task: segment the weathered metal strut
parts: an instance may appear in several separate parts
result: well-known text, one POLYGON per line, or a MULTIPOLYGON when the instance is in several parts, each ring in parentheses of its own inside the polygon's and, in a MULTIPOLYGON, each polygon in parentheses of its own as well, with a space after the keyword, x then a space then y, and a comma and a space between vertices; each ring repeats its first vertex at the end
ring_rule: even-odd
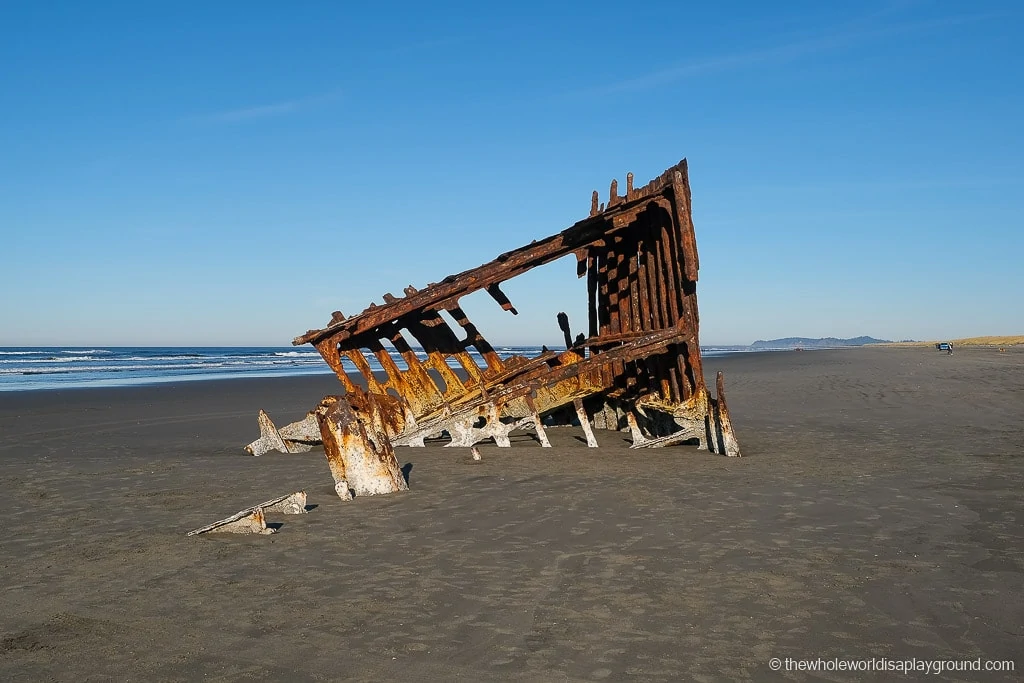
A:
POLYGON ((517 427, 534 429, 542 445, 548 445, 543 426, 580 420, 590 446, 598 445, 590 426, 631 430, 634 448, 663 446, 689 441, 718 454, 741 455, 725 400, 722 374, 718 374, 716 399, 705 386, 699 342, 696 291, 698 260, 685 159, 643 187, 635 188, 629 173, 624 196, 612 180, 607 204, 594 191, 589 216, 563 231, 419 290, 409 285, 401 298, 390 294, 352 318, 336 311, 326 328, 308 331, 292 343, 313 345, 338 376, 346 393, 328 398, 303 421, 278 430, 261 415, 261 438, 246 448, 255 455, 274 449, 295 453, 316 440, 310 433, 315 418, 342 498, 361 491, 376 493, 402 489, 392 448, 398 445, 422 446, 425 438, 448 434, 451 446, 471 446, 488 438, 508 447, 508 433, 517 427), (571 253, 577 257, 577 277, 586 278, 588 297, 587 333, 572 337, 567 316, 557 316, 567 347, 562 353, 544 349, 538 356, 501 358, 459 306, 460 298, 483 289, 505 310, 518 313, 500 286, 503 282, 571 253), (375 472, 376 483, 351 481, 351 472, 375 472), (343 363, 347 359, 362 377, 364 388, 350 378, 343 363), (366 358, 375 356, 384 372, 375 374, 366 358), (386 346, 393 347, 407 366, 402 370, 386 346), (447 312, 460 328, 460 336, 440 314, 447 312), (479 367, 469 349, 475 349, 485 366, 479 367), (411 344, 413 340, 426 356, 421 358, 411 344))

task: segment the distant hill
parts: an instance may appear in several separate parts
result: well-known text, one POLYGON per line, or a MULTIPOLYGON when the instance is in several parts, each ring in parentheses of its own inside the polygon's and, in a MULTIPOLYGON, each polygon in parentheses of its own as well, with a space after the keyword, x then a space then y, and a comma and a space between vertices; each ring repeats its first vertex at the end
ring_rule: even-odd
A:
POLYGON ((860 346, 871 344, 892 343, 888 340, 877 339, 867 336, 862 336, 853 338, 844 339, 831 337, 827 338, 809 338, 795 337, 767 340, 756 340, 750 348, 760 349, 821 348, 860 346))

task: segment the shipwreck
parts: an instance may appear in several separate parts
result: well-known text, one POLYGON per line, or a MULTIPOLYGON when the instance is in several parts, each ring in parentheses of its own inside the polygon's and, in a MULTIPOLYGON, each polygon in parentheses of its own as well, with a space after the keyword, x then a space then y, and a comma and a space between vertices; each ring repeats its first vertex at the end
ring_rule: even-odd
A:
POLYGON ((542 446, 549 446, 545 427, 578 424, 591 448, 598 445, 594 429, 629 430, 633 448, 653 448, 688 443, 717 454, 739 457, 740 451, 727 408, 722 372, 717 374, 714 397, 706 386, 699 343, 699 319, 696 292, 699 265, 685 159, 643 187, 634 187, 632 174, 627 175, 624 195, 613 179, 606 203, 594 191, 588 217, 557 234, 500 255, 491 261, 418 290, 410 285, 399 298, 390 294, 351 318, 336 311, 326 327, 309 331, 293 340, 295 345, 312 344, 339 378, 344 393, 324 398, 305 419, 278 429, 264 412, 259 413, 261 437, 245 448, 255 456, 271 450, 302 452, 322 443, 339 495, 344 499, 407 489, 393 449, 399 446, 423 446, 428 438, 449 436, 448 446, 471 447, 485 439, 507 448, 513 429, 532 431, 542 446), (569 254, 576 255, 578 278, 586 278, 587 312, 586 331, 573 335, 567 315, 559 314, 556 321, 564 336, 565 350, 544 349, 535 357, 501 357, 460 307, 460 299, 483 289, 504 311, 518 312, 501 288, 504 282, 569 254), (375 358, 383 372, 373 370, 369 358, 375 358), (354 380, 348 369, 354 368, 363 381, 354 380))

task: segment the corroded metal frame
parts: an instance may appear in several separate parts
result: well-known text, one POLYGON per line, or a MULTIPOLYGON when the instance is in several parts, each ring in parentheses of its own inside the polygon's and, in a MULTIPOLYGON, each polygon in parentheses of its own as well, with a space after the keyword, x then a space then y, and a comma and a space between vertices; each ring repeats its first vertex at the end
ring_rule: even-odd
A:
MULTIPOLYGON (((589 216, 563 231, 419 290, 407 286, 402 297, 385 294, 384 300, 349 318, 336 311, 328 325, 295 338, 294 345, 312 344, 338 376, 357 419, 393 445, 423 445, 425 438, 447 433, 453 446, 469 446, 486 439, 509 446, 508 432, 516 428, 534 429, 543 446, 548 444, 543 426, 580 421, 590 445, 597 445, 591 426, 632 431, 633 447, 654 447, 689 441, 718 454, 741 455, 725 400, 722 374, 717 376, 717 397, 711 397, 704 379, 698 334, 699 322, 696 294, 699 264, 693 222, 686 160, 682 161, 643 187, 634 188, 632 173, 627 176, 624 196, 613 179, 606 204, 594 192, 589 216), (569 254, 577 256, 577 277, 586 278, 588 297, 587 332, 573 338, 566 314, 557 316, 567 349, 561 353, 545 349, 535 357, 514 356, 502 359, 460 307, 460 299, 483 289, 505 310, 518 313, 501 288, 502 283, 569 254), (360 372, 365 388, 346 374, 345 358, 360 372), (375 374, 366 358, 375 357, 385 372, 375 374), (387 347, 399 352, 407 367, 400 369, 387 347), (415 340, 427 357, 420 359, 409 340, 415 340), (458 326, 458 333, 441 315, 446 311, 458 326), (471 348, 483 359, 484 368, 475 362, 471 348)), ((320 422, 324 437, 331 432, 320 422)))
POLYGON ((446 434, 452 446, 470 446, 487 438, 507 447, 512 429, 534 430, 542 446, 550 445, 544 426, 580 424, 591 447, 598 444, 592 427, 631 431, 634 447, 654 447, 689 441, 714 453, 740 456, 725 399, 724 379, 718 372, 715 398, 707 388, 700 358, 696 289, 698 264, 685 159, 642 187, 633 187, 633 173, 626 176, 626 195, 618 194, 617 182, 612 179, 607 203, 600 204, 595 190, 589 216, 564 230, 422 289, 407 287, 402 298, 385 293, 384 300, 349 318, 337 310, 326 328, 309 331, 294 340, 295 345, 312 344, 334 370, 346 393, 328 397, 303 420, 278 430, 261 411, 260 438, 246 447, 253 456, 273 449, 295 454, 323 441, 339 496, 378 494, 408 488, 398 475, 393 445, 424 445, 425 439, 446 434), (557 314, 566 347, 561 353, 544 348, 539 355, 501 357, 480 333, 460 305, 462 297, 484 290, 505 310, 518 313, 500 286, 519 274, 574 253, 579 277, 587 280, 588 312, 587 333, 572 337, 566 313, 557 314), (362 378, 361 384, 350 378, 343 363, 347 359, 362 378), (367 357, 375 356, 384 372, 375 374, 367 357), (407 369, 399 368, 388 347, 399 353, 407 369), (447 324, 441 312, 451 316, 457 328, 447 324), (426 358, 419 357, 412 341, 421 347, 426 358), (484 360, 478 366, 471 348, 484 360))

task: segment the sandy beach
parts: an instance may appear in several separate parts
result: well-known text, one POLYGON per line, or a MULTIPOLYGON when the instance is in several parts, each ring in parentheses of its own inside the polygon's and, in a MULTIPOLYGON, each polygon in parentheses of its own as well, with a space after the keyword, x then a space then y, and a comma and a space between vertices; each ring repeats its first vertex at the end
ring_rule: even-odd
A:
POLYGON ((410 492, 341 502, 321 452, 248 456, 241 447, 257 436, 256 412, 265 408, 279 425, 298 418, 339 385, 332 376, 196 382, 141 387, 0 393, 0 568, 0 680, 532 680, 891 680, 896 674, 772 673, 770 658, 1016 659, 1016 673, 946 673, 934 680, 1021 680, 1024 667, 1024 350, 964 349, 952 356, 922 348, 860 349, 749 354, 706 359, 706 372, 725 370, 729 404, 745 458, 727 459, 686 447, 630 452, 628 433, 596 432, 602 448, 587 449, 579 429, 550 429, 551 450, 521 434, 510 450, 484 444, 480 463, 464 449, 397 449, 398 461, 411 464, 410 492), (270 518, 280 531, 270 536, 209 535, 187 539, 186 532, 266 499, 301 489, 309 494, 309 515, 270 518))

